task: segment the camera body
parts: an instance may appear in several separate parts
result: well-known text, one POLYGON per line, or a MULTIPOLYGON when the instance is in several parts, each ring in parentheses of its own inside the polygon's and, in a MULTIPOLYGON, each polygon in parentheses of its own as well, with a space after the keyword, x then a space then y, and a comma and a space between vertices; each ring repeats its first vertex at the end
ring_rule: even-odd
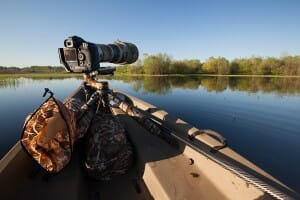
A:
MULTIPOLYGON (((112 44, 104 45, 106 44, 98 44, 87 42, 81 38, 77 36, 71 36, 64 41, 64 48, 60 48, 58 49, 60 61, 65 67, 68 72, 79 73, 89 73, 97 71, 101 73, 100 62, 108 62, 118 64, 130 64, 134 62, 138 59, 138 49, 134 44, 125 42, 117 41, 112 44)), ((103 72, 106 70, 102 70, 103 72)))

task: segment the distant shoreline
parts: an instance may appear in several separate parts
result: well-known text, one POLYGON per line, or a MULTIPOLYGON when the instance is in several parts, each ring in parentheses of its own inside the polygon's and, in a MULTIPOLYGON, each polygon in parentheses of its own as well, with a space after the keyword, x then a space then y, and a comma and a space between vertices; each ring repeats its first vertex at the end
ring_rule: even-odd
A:
POLYGON ((231 74, 233 75, 227 74, 229 75, 210 74, 165 74, 161 75, 143 74, 127 74, 117 73, 113 76, 151 76, 156 77, 156 76, 160 77, 169 76, 175 76, 179 77, 180 76, 185 77, 189 76, 208 77, 268 77, 273 78, 277 77, 294 78, 300 78, 300 75, 250 75, 239 75, 231 74))
POLYGON ((82 77, 82 74, 68 73, 20 73, 8 74, 4 73, 6 74, 0 74, 0 78, 59 78, 78 77, 82 77))
MULTIPOLYGON (((229 75, 209 74, 165 74, 161 75, 143 74, 134 74, 120 73, 116 73, 112 76, 122 77, 120 76, 137 76, 158 77, 176 77, 187 77, 191 76, 196 77, 247 77, 276 78, 300 78, 300 76, 298 75, 229 75)), ((61 78, 82 77, 82 73, 18 73, 8 74, 4 73, 6 74, 0 74, 0 78, 61 78)), ((101 76, 102 75, 98 76, 101 77, 101 76)))

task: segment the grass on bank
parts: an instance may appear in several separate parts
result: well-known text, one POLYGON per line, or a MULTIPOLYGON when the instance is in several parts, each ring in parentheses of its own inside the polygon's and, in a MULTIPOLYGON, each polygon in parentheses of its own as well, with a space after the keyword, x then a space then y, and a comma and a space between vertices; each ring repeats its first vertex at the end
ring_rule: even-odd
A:
POLYGON ((0 78, 42 78, 66 78, 77 77, 81 77, 84 75, 77 73, 27 73, 25 74, 0 74, 0 78))

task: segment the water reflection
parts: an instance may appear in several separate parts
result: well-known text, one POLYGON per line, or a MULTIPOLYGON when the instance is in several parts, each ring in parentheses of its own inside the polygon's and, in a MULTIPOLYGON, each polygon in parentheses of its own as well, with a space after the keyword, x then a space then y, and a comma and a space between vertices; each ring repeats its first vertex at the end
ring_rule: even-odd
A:
POLYGON ((128 76, 120 77, 119 76, 108 79, 121 80, 126 83, 132 83, 132 90, 137 91, 143 90, 143 93, 154 93, 160 95, 164 95, 170 92, 173 88, 190 89, 195 90, 199 88, 199 87, 203 87, 206 91, 221 92, 229 88, 230 90, 235 91, 241 91, 249 93, 263 92, 264 93, 274 93, 280 96, 285 95, 294 95, 300 93, 300 78, 296 78, 264 77, 224 77, 220 76, 214 77, 186 76, 142 76, 128 76))
POLYGON ((59 80, 69 79, 71 78, 80 80, 83 78, 79 77, 59 77, 61 76, 54 77, 50 77, 46 75, 47 76, 39 76, 27 78, 20 77, 18 78, 12 77, 6 76, 8 77, 0 77, 0 88, 8 88, 15 89, 22 86, 23 84, 28 83, 35 81, 44 82, 42 81, 59 80))
MULTIPOLYGON (((272 77, 229 77, 217 76, 213 77, 191 76, 117 76, 113 77, 110 76, 106 77, 101 77, 102 79, 113 80, 119 80, 125 83, 132 83, 132 90, 136 91, 142 91, 144 94, 149 93, 154 93, 160 95, 168 94, 172 89, 176 88, 196 90, 200 87, 203 87, 206 91, 213 92, 222 92, 228 88, 233 91, 240 91, 250 93, 255 93, 259 92, 268 93, 274 93, 280 96, 287 95, 295 95, 300 93, 300 78, 272 77)), ((70 79, 65 77, 35 77, 31 78, 0 78, 0 88, 11 88, 16 89, 26 82, 37 80, 42 81, 70 79)), ((74 78, 81 81, 81 77, 74 78)))
POLYGON ((15 89, 20 86, 20 81, 21 83, 20 79, 10 78, 6 78, 4 79, 0 79, 0 88, 10 88, 15 89))

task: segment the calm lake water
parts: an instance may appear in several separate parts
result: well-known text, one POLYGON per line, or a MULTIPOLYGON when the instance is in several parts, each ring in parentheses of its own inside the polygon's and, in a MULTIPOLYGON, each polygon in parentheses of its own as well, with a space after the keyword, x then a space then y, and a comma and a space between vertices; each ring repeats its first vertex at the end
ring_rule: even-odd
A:
MULTIPOLYGON (((263 78, 245 77, 241 78, 217 77, 198 77, 128 77, 122 78, 110 77, 110 86, 137 97, 166 110, 171 114, 182 119, 199 128, 206 128, 216 130, 227 138, 230 147, 286 184, 299 192, 300 188, 300 84, 300 78, 263 78)), ((43 102, 42 95, 46 87, 51 89, 57 98, 62 100, 66 97, 81 83, 81 79, 76 78, 56 79, 33 79, 25 78, 11 79, 0 79, 0 158, 16 143, 20 136, 25 117, 43 102)))

